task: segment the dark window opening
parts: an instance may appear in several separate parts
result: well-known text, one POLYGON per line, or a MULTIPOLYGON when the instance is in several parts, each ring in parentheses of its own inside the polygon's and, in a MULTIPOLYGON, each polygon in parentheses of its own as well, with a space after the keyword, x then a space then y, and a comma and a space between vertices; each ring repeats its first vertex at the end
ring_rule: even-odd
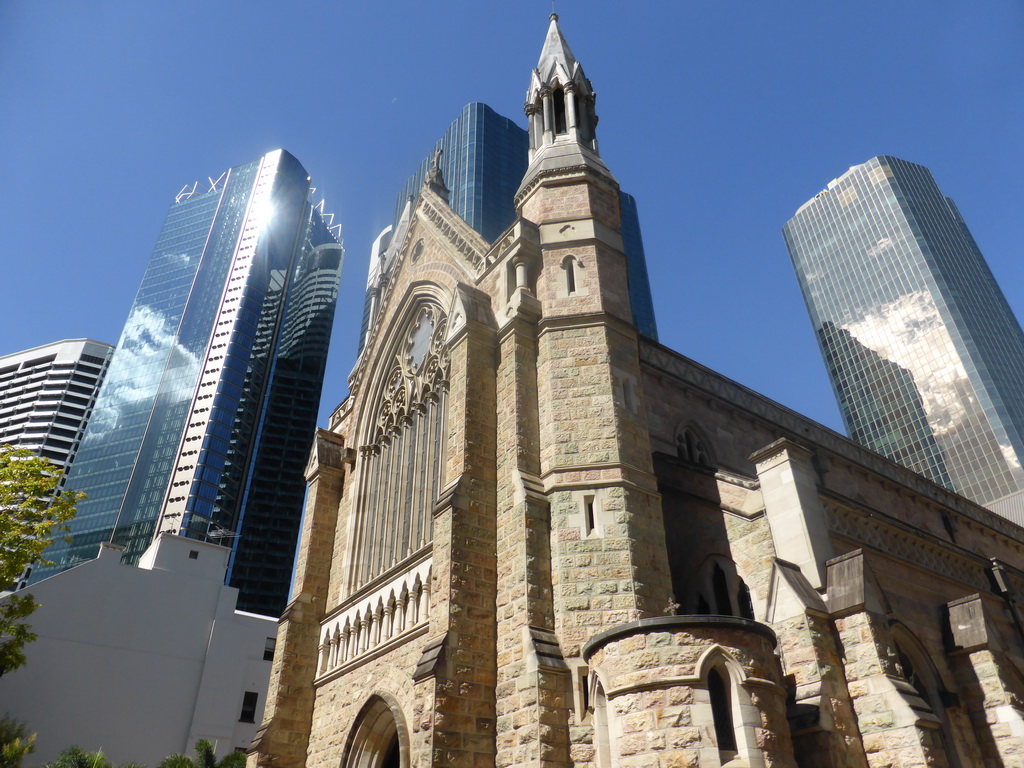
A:
POLYGON ((725 573, 719 564, 715 562, 712 580, 712 584, 716 606, 716 612, 720 615, 733 615, 730 594, 725 573))
POLYGON ((708 675, 708 688, 711 704, 716 741, 720 752, 736 752, 737 748, 729 693, 725 682, 717 669, 712 669, 708 675))
POLYGON ((742 618, 753 620, 755 619, 750 590, 743 580, 739 578, 739 585, 737 598, 739 611, 742 618))
POLYGON ((396 733, 392 738, 381 764, 381 768, 401 768, 400 744, 396 733))
POLYGON ((565 93, 562 88, 556 88, 553 93, 553 100, 555 127, 555 134, 566 134, 567 132, 565 93))
POLYGON ((566 263, 566 276, 567 292, 571 295, 576 292, 575 265, 574 259, 570 258, 566 263))
POLYGON ((276 647, 276 637, 268 637, 265 642, 265 646, 263 656, 263 660, 268 661, 272 661, 276 647))
POLYGON ((905 680, 919 693, 927 697, 928 693, 920 684, 920 682, 910 659, 901 647, 897 644, 896 648, 899 664, 905 680))
POLYGON ((594 503, 594 497, 585 497, 585 531, 587 535, 593 532, 596 526, 594 503))
POLYGON ((239 718, 239 722, 248 723, 254 723, 258 698, 258 692, 246 691, 244 694, 241 712, 239 718))

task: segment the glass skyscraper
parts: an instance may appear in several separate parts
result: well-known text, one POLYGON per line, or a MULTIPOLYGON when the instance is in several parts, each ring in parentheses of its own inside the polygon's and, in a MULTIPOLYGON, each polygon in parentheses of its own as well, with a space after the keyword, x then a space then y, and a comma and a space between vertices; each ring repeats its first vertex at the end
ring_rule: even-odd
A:
POLYGON ((881 155, 852 168, 800 208, 784 228, 784 235, 849 435, 868 448, 984 505, 1024 488, 1024 379, 1024 335, 956 206, 942 194, 927 167, 881 155))
POLYGON ((304 469, 315 428, 343 257, 341 243, 320 206, 312 205, 309 175, 292 155, 280 150, 225 172, 208 190, 185 187, 171 206, 131 310, 67 485, 87 494, 72 525, 70 544, 56 544, 46 555, 62 569, 95 556, 101 541, 123 544, 125 562, 134 563, 159 532, 216 540, 232 549, 226 583, 240 589, 239 610, 278 615, 286 603, 305 487, 304 469))
MULTIPOLYGON (((449 206, 487 241, 493 243, 514 221, 516 214, 514 197, 528 167, 529 137, 527 131, 481 102, 467 105, 404 185, 396 200, 392 232, 397 227, 408 202, 419 194, 437 149, 443 150, 439 164, 449 193, 449 206)), ((636 202, 632 196, 620 192, 621 232, 628 261, 631 303, 634 322, 644 336, 657 340, 657 332, 636 202)), ((365 339, 373 309, 372 293, 377 279, 389 269, 388 248, 391 232, 386 231, 373 246, 361 337, 365 339)))

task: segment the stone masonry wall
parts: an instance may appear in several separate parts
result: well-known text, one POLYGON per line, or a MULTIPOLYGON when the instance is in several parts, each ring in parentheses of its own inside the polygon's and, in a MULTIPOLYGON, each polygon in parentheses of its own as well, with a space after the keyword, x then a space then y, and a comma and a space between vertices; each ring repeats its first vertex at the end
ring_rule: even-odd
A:
POLYGON ((729 679, 728 691, 739 755, 750 766, 794 767, 786 715, 786 698, 773 652, 775 638, 765 626, 737 618, 684 616, 653 619, 624 626, 591 640, 583 652, 601 682, 609 707, 608 719, 613 762, 625 768, 646 768, 653 766, 719 766, 719 739, 712 716, 706 678, 712 666, 719 665, 729 679))

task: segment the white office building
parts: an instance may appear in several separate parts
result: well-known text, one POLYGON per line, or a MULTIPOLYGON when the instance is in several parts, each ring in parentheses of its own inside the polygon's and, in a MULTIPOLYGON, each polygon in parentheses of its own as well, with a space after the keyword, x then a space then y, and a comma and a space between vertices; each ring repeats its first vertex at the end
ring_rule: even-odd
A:
POLYGON ((238 589, 223 585, 229 548, 168 534, 160 536, 143 555, 138 567, 121 564, 121 547, 103 544, 99 557, 33 585, 30 590, 41 605, 29 620, 38 639, 26 646, 27 664, 0 677, 0 710, 26 723, 37 736, 33 765, 51 761, 64 749, 75 744, 90 751, 100 749, 115 764, 133 761, 153 766, 171 753, 190 753, 195 741, 206 738, 215 744, 218 757, 249 746, 262 719, 277 632, 277 620, 235 610, 238 589))

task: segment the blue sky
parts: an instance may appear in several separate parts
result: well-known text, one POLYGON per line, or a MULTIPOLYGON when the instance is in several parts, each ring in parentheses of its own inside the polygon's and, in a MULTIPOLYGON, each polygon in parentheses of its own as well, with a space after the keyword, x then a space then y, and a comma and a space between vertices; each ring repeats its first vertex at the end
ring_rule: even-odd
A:
MULTIPOLYGON (((398 190, 466 102, 482 101, 524 125, 521 104, 546 31, 550 1, 436 0, 425 2, 114 1, 4 0, 0 5, 0 255, 4 322, 0 327, 0 354, 76 336, 116 343, 169 203, 183 186, 282 147, 299 157, 343 227, 347 256, 322 412, 326 414, 344 395, 354 357, 370 242, 389 219, 398 190)), ((1014 0, 926 0, 823 2, 731 0, 557 0, 562 29, 597 90, 601 154, 620 182, 638 201, 661 339, 669 347, 835 429, 842 426, 779 230, 788 218, 831 179, 876 154, 890 154, 929 166, 946 194, 955 199, 1019 318, 1024 312, 1024 222, 1020 181, 1024 174, 1024 5, 1014 0)))

